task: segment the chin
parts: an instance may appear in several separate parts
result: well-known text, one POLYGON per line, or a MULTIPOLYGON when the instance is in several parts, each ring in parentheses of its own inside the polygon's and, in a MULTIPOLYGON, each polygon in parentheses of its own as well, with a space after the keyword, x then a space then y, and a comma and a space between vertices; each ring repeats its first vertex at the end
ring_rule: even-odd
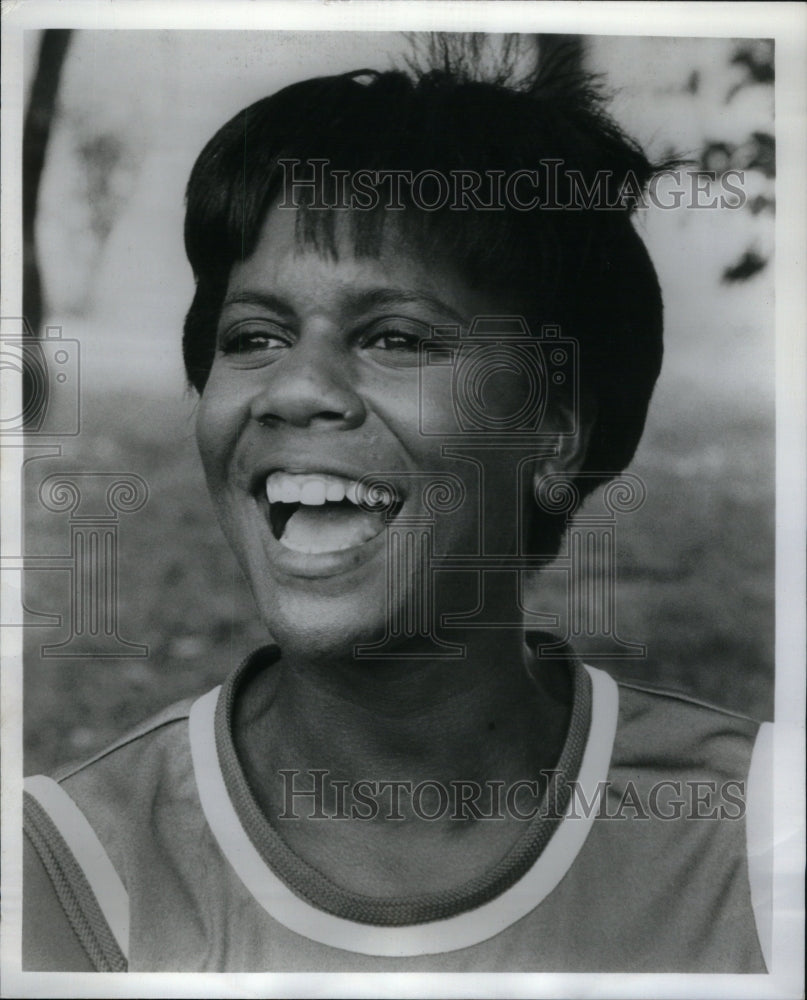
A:
POLYGON ((293 596, 285 595, 282 601, 273 600, 270 605, 259 601, 264 622, 285 657, 316 661, 329 660, 354 660, 355 646, 377 642, 385 637, 387 629, 387 610, 382 587, 378 588, 374 595, 346 594, 320 597, 310 592, 293 596))

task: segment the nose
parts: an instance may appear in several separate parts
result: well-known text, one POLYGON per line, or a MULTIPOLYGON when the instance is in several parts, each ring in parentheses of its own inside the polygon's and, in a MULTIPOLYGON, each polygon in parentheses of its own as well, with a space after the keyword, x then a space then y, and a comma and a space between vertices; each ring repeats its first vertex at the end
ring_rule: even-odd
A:
POLYGON ((342 357, 340 352, 328 349, 321 341, 304 342, 303 338, 290 348, 282 359, 265 370, 266 380, 260 391, 254 398, 251 405, 252 416, 260 424, 285 424, 299 428, 315 428, 321 430, 347 430, 360 426, 367 415, 363 400, 355 388, 351 376, 349 360, 342 357))

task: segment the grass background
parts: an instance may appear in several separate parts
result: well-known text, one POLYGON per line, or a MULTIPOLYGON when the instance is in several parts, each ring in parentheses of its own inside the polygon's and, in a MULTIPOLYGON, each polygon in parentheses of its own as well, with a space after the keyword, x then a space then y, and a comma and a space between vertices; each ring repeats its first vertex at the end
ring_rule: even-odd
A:
MULTIPOLYGON (((32 460, 27 467, 25 552, 42 555, 69 552, 69 517, 45 511, 37 497, 38 485, 48 473, 87 470, 137 473, 147 481, 150 499, 140 511, 119 518, 119 633, 126 640, 148 644, 148 657, 132 659, 44 659, 40 647, 68 638, 70 577, 63 570, 33 570, 26 574, 26 605, 30 610, 62 614, 63 627, 26 627, 25 696, 25 772, 47 771, 69 759, 89 755, 139 720, 179 698, 209 689, 267 636, 258 621, 250 593, 219 530, 206 493, 193 438, 193 401, 176 394, 107 390, 84 388, 82 433, 66 445, 61 458, 32 460)), ((712 407, 684 381, 668 382, 652 409, 647 431, 632 469, 646 484, 648 496, 643 508, 618 520, 618 619, 621 638, 647 644, 647 658, 601 663, 615 675, 661 684, 757 718, 772 717, 774 596, 773 501, 773 424, 764 411, 749 413, 746 401, 712 407)), ((563 612, 564 590, 551 576, 534 580, 529 595, 530 609, 563 612)))

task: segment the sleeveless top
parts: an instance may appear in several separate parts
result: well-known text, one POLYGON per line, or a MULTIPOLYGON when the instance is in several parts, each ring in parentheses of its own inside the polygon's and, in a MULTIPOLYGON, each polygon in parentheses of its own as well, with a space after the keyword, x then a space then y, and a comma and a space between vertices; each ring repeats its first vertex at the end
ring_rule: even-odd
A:
MULTIPOLYGON (((750 886, 746 832, 747 784, 758 723, 671 693, 619 682, 571 657, 573 703, 568 733, 547 791, 513 847, 491 870, 454 891, 385 900, 347 891, 292 852, 256 804, 235 751, 230 720, 241 684, 279 658, 277 647, 266 647, 251 655, 221 688, 168 708, 83 764, 25 780, 24 968, 29 970, 170 971, 326 971, 765 972, 765 889, 750 886)), ((755 761, 752 778, 764 794, 771 776, 755 761)))

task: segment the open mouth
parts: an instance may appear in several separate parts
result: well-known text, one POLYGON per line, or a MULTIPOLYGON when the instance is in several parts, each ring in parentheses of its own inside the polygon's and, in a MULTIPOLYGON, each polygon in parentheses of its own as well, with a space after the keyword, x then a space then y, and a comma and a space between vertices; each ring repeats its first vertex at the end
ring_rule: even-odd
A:
POLYGON ((379 535, 400 510, 402 502, 389 484, 353 480, 325 473, 298 474, 276 470, 267 476, 265 487, 269 506, 269 520, 273 536, 286 548, 306 555, 341 551, 356 547, 379 535))

